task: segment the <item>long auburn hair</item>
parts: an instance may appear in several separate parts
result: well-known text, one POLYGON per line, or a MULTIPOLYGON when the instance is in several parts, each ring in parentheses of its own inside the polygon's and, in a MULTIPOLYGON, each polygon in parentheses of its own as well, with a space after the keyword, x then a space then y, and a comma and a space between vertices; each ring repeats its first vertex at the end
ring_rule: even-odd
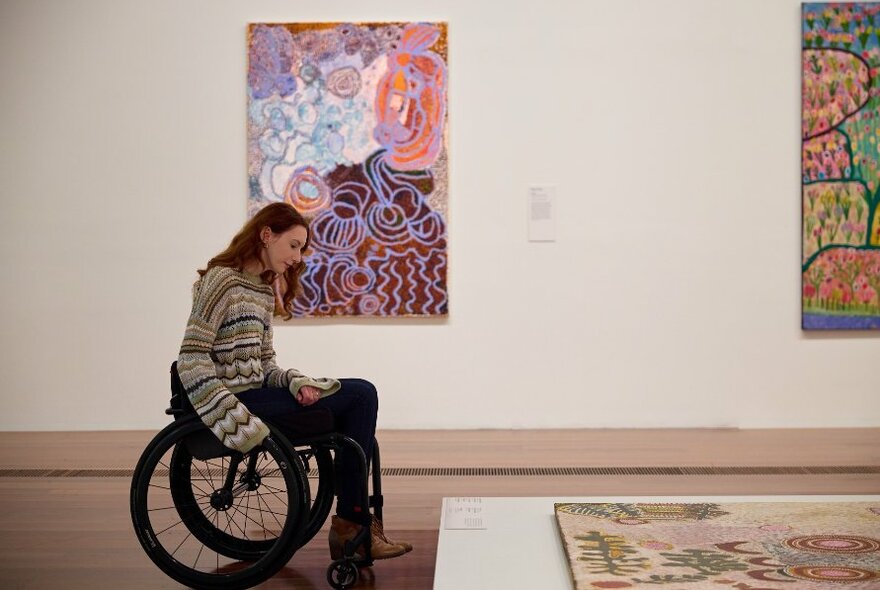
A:
MULTIPOLYGON (((197 270, 201 278, 213 267, 218 266, 234 268, 242 272, 246 262, 253 259, 260 260, 263 243, 260 235, 263 228, 268 226, 275 234, 283 233, 295 226, 303 226, 307 231, 307 237, 302 249, 306 253, 310 243, 311 234, 307 220, 291 205, 282 201, 265 206, 239 230, 226 249, 209 260, 206 268, 197 270)), ((275 293, 275 307, 274 314, 288 320, 292 318, 291 303, 300 287, 300 278, 306 269, 306 263, 302 260, 280 275, 271 270, 264 271, 261 276, 264 282, 273 286, 275 293)))

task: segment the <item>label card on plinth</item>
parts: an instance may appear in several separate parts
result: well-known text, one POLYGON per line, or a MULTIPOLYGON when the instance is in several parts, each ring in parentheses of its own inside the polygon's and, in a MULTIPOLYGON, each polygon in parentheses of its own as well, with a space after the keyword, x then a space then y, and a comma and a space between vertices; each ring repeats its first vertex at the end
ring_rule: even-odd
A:
POLYGON ((483 508, 482 498, 476 497, 462 497, 458 498, 445 498, 444 529, 486 529, 486 523, 483 508))

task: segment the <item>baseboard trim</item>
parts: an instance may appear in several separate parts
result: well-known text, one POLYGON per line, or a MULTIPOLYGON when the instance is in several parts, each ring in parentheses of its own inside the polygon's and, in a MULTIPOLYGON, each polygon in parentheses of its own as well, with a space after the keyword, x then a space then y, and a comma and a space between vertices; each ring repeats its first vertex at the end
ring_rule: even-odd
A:
MULTIPOLYGON (((800 475, 865 475, 880 474, 880 466, 678 466, 656 467, 618 467, 386 467, 381 469, 382 477, 535 477, 558 476, 761 476, 800 475)), ((0 478, 132 478, 133 469, 96 469, 92 468, 60 469, 0 469, 0 478)), ((309 477, 317 477, 317 469, 311 469, 309 477)), ((218 465, 217 474, 221 473, 218 465)))

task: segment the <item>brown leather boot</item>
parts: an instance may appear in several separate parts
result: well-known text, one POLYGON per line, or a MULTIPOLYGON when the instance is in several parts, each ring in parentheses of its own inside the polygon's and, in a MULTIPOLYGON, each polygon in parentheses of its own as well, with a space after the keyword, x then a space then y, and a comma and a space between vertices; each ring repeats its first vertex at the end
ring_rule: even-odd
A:
POLYGON ((384 532, 384 526, 381 520, 374 518, 372 520, 371 528, 372 535, 380 537, 386 542, 394 545, 398 545, 404 548, 405 552, 410 552, 413 548, 410 543, 403 541, 394 541, 389 539, 384 532))
MULTIPOLYGON (((330 557, 334 560, 343 558, 345 541, 352 541, 363 526, 334 515, 332 518, 329 536, 330 557)), ((371 555, 374 560, 386 559, 403 555, 406 551, 402 546, 388 542, 383 536, 377 535, 371 526, 371 555)), ((358 557, 364 558, 365 553, 362 545, 354 552, 358 557)))

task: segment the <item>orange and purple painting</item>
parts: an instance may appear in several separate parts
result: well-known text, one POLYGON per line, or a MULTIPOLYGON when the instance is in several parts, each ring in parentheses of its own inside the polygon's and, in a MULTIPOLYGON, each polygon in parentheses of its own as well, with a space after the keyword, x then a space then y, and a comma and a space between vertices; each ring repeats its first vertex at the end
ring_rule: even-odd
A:
POLYGON ((868 329, 880 328, 880 130, 880 3, 807 3, 803 5, 802 148, 802 327, 807 330, 868 329))
POLYGON ((276 23, 248 25, 248 139, 249 215, 272 202, 289 202, 309 219, 312 235, 301 292, 292 302, 292 313, 298 317, 373 316, 442 316, 448 314, 447 275, 447 27, 445 23, 276 23))

